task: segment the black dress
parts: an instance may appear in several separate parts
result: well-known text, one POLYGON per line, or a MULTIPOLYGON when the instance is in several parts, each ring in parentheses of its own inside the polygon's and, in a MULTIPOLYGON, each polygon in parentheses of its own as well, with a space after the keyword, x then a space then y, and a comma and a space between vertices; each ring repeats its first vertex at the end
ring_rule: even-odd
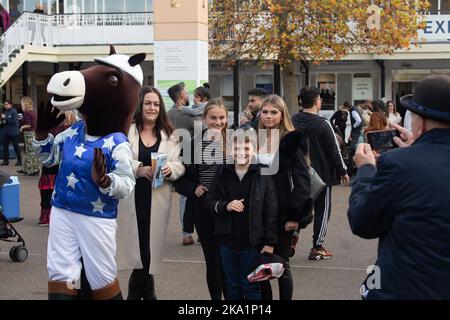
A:
MULTIPOLYGON (((150 264, 150 248, 149 244, 150 232, 151 199, 151 190, 152 192, 151 182, 146 178, 136 178, 135 195, 135 203, 138 227, 139 243, 141 258, 144 270, 148 271, 150 264)), ((158 152, 161 139, 159 138, 154 145, 150 147, 146 147, 139 136, 139 147, 138 160, 143 163, 144 166, 151 166, 151 152, 158 152)))

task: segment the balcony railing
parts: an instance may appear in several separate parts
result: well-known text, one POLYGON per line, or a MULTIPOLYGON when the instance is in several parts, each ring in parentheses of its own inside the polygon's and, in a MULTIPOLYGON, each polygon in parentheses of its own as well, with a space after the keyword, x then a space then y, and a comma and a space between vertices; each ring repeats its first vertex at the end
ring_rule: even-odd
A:
POLYGON ((14 23, 0 38, 2 45, 0 52, 0 63, 7 62, 9 55, 22 46, 26 44, 31 44, 50 47, 57 46, 82 45, 131 44, 152 44, 154 39, 153 30, 153 13, 113 13, 45 15, 25 12, 14 23))

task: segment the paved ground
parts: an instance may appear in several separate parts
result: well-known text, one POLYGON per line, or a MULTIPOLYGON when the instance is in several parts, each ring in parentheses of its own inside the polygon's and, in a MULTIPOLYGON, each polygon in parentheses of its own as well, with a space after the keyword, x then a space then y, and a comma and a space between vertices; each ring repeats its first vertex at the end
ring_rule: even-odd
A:
MULTIPOLYGON (((333 191, 333 209, 325 245, 334 253, 333 259, 326 261, 309 261, 307 257, 311 243, 312 231, 311 227, 302 232, 297 251, 291 262, 295 284, 294 291, 294 299, 359 299, 359 286, 366 273, 366 268, 375 261, 376 249, 376 241, 362 240, 351 234, 346 217, 350 187, 335 187, 333 191)), ((25 239, 30 253, 29 257, 23 264, 10 261, 8 254, 11 244, 0 241, 0 299, 47 299, 46 248, 48 228, 38 226, 37 221, 39 214, 39 191, 37 187, 38 177, 30 177, 20 176, 21 190, 21 212, 25 220, 15 225, 25 239)), ((155 280, 158 299, 209 299, 205 279, 205 268, 200 245, 182 246, 178 218, 177 205, 174 205, 169 226, 163 273, 155 280)), ((125 271, 119 273, 122 288, 126 297, 127 282, 130 272, 125 271)), ((7 169, 13 174, 17 168, 10 165, 7 169)), ((176 204, 179 197, 174 197, 174 204, 176 204)))

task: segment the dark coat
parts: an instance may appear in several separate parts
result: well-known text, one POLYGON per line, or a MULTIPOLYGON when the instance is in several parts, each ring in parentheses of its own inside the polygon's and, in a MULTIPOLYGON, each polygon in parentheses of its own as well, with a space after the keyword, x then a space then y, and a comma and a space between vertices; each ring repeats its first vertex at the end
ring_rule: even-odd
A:
POLYGON ((279 169, 274 176, 276 190, 278 197, 280 221, 283 224, 288 221, 298 221, 301 228, 305 228, 313 219, 312 213, 313 201, 310 197, 310 177, 308 165, 304 156, 308 153, 308 147, 307 136, 301 131, 295 130, 287 134, 281 139, 279 149, 279 169))
MULTIPOLYGON (((253 177, 251 184, 251 191, 249 207, 249 242, 253 247, 257 247, 265 245, 270 245, 274 246, 277 242, 278 212, 278 205, 275 187, 271 176, 261 175, 258 171, 253 177)), ((215 219, 215 235, 222 235, 230 234, 232 226, 232 215, 236 213, 227 212, 226 207, 228 203, 235 199, 233 196, 239 187, 239 179, 234 169, 234 165, 223 165, 218 168, 213 182, 206 197, 206 201, 210 214, 214 215, 215 219)), ((259 165, 257 170, 260 171, 259 165)))
POLYGON ((334 132, 328 120, 320 116, 314 114, 303 112, 301 112, 293 116, 292 121, 295 128, 303 131, 308 136, 309 144, 309 154, 312 166, 318 174, 327 185, 335 185, 340 184, 340 177, 346 175, 346 167, 340 151, 339 145, 334 132))
POLYGON ((5 135, 10 136, 16 136, 20 134, 19 129, 19 123, 18 114, 16 110, 13 107, 5 111, 5 122, 4 131, 5 135))
POLYGON ((352 191, 349 202, 348 218, 353 233, 365 239, 379 238, 378 257, 376 264, 380 267, 381 289, 371 289, 368 295, 368 299, 450 299, 450 190, 449 186, 450 176, 450 129, 434 129, 424 134, 410 147, 384 152, 377 161, 377 169, 369 164, 360 167, 352 183, 352 191))

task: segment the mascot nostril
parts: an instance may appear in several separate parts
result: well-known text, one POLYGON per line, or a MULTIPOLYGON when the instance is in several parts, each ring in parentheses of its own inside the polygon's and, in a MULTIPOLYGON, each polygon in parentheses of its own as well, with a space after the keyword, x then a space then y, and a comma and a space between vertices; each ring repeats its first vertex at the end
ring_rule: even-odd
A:
POLYGON ((77 289, 67 289, 67 281, 73 282, 73 272, 69 272, 67 266, 80 269, 80 258, 84 260, 85 270, 94 299, 106 299, 121 298, 115 261, 117 204, 119 200, 127 197, 135 186, 135 179, 132 167, 133 158, 127 135, 139 97, 139 93, 143 80, 142 68, 138 64, 145 60, 145 54, 138 54, 131 57, 121 54, 117 54, 111 45, 109 57, 96 58, 96 65, 81 71, 68 71, 55 74, 46 88, 53 97, 47 105, 39 108, 36 127, 36 137, 32 144, 43 165, 48 167, 59 164, 60 169, 55 184, 55 190, 52 200, 52 216, 48 247, 49 299, 69 298, 77 295, 77 289), (65 119, 58 111, 77 109, 82 119, 55 137, 48 132, 59 124, 65 119), (79 248, 79 253, 67 254, 66 248, 79 248), (71 230, 72 236, 64 231, 71 230))

